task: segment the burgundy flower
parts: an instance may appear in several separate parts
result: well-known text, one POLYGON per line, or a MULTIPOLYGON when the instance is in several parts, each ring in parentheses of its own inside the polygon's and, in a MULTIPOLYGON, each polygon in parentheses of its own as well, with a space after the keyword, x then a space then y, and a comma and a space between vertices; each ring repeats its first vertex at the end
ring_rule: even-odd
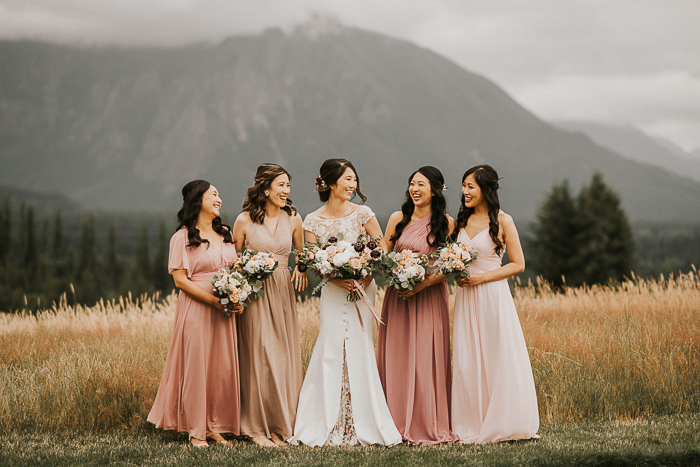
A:
POLYGON ((358 252, 358 253, 363 251, 365 247, 363 243, 359 242, 357 242, 354 246, 355 251, 358 252))
POLYGON ((375 249, 371 251, 370 256, 375 259, 377 259, 381 256, 381 252, 378 250, 375 249))
POLYGON ((377 244, 373 241, 371 241, 367 243, 367 248, 369 248, 371 250, 375 250, 377 248, 377 244))
POLYGON ((323 246, 322 249, 323 250, 325 250, 331 245, 327 244, 323 246))
POLYGON ((338 241, 337 237, 333 236, 328 238, 328 243, 336 243, 338 241))
POLYGON ((306 264, 300 263, 298 264, 297 265, 297 270, 302 273, 306 271, 308 267, 307 266, 306 264))

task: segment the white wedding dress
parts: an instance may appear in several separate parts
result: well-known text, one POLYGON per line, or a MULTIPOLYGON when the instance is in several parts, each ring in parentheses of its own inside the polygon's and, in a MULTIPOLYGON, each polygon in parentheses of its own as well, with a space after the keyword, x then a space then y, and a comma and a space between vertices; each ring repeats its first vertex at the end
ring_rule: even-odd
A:
MULTIPOLYGON (((354 304, 347 301, 347 291, 328 283, 322 290, 320 305, 320 330, 301 390, 293 436, 288 441, 295 445, 302 443, 309 446, 371 444, 392 445, 402 443, 402 438, 395 425, 388 408, 377 370, 372 331, 373 315, 361 301, 357 302, 366 331, 362 330, 354 304)), ((304 229, 313 233, 322 242, 341 233, 346 241, 354 242, 360 234, 365 234, 364 225, 375 215, 367 206, 359 206, 353 213, 341 219, 324 219, 310 213, 303 222, 304 229)), ((374 281, 365 291, 373 304, 376 289, 374 281)))

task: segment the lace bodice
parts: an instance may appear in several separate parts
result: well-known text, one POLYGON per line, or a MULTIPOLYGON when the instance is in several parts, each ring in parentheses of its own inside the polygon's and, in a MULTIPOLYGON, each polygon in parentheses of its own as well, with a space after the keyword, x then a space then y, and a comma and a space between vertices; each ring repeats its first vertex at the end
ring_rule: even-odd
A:
POLYGON ((345 241, 352 243, 362 234, 365 234, 365 225, 375 214, 368 206, 360 205, 350 215, 340 218, 323 218, 318 216, 313 213, 307 215, 303 223, 304 230, 314 233, 321 243, 325 243, 328 238, 342 233, 345 241))

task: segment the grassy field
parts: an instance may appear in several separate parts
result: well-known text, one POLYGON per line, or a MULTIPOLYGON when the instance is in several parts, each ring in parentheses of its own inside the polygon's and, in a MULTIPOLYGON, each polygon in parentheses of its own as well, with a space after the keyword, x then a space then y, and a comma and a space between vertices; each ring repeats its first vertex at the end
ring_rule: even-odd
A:
MULTIPOLYGON (((613 437, 599 445, 602 453, 618 439, 645 439, 637 453, 649 452, 650 459, 678 448, 677 456, 698 454, 681 446, 698 446, 700 395, 700 283, 695 272, 685 276, 645 280, 633 279, 620 285, 575 289, 556 294, 544 284, 515 284, 514 295, 530 354, 538 393, 543 439, 532 443, 515 443, 486 447, 378 448, 339 450, 330 457, 313 454, 328 451, 286 448, 275 454, 264 454, 261 459, 269 464, 298 461, 335 463, 333 456, 379 463, 399 452, 416 462, 433 453, 448 463, 472 454, 483 464, 503 463, 512 449, 531 460, 537 451, 555 463, 566 463, 567 443, 581 443, 581 448, 571 447, 589 462, 591 444, 577 434, 586 431, 599 438, 613 437), (674 431, 695 431, 674 444, 665 440, 674 431), (662 432, 653 434, 655 423, 662 432)), ((90 463, 105 450, 136 459, 135 463, 156 463, 157 456, 183 452, 182 436, 155 431, 144 421, 155 396, 170 338, 175 296, 153 297, 128 298, 87 308, 59 305, 38 315, 0 315, 0 427, 3 457, 10 456, 18 462, 33 451, 68 464, 70 459, 90 463), (78 451, 89 457, 76 458, 78 451)), ((303 361, 307 365, 319 329, 318 298, 298 303, 303 361)), ((241 442, 228 452, 178 454, 192 460, 210 456, 215 464, 229 456, 256 457, 262 452, 241 442)), ((616 452, 621 453, 628 447, 625 441, 616 452)))

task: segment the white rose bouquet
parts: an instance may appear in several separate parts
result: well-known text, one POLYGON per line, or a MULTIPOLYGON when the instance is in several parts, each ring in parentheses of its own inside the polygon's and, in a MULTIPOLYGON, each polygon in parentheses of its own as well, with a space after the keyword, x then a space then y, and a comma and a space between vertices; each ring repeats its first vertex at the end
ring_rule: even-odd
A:
POLYGON ((469 277, 468 267, 476 261, 478 253, 467 244, 463 242, 455 242, 449 239, 446 243, 437 249, 433 255, 437 258, 434 263, 435 272, 449 276, 457 279, 461 277, 469 277))
MULTIPOLYGON (((315 287, 312 293, 316 293, 332 279, 336 278, 345 279, 360 279, 372 274, 381 263, 382 253, 377 244, 374 240, 361 236, 353 243, 345 241, 341 233, 337 236, 329 237, 325 244, 317 243, 306 243, 297 258, 297 268, 301 273, 309 269, 316 274, 324 277, 320 284, 315 287)), ((357 301, 360 297, 358 292, 353 292, 348 295, 348 301, 357 301)))
POLYGON ((245 308, 246 302, 253 293, 253 288, 248 282, 245 277, 235 270, 227 268, 221 268, 219 271, 210 281, 214 288, 213 294, 218 298, 220 303, 224 305, 224 318, 231 318, 233 309, 237 304, 245 308))
POLYGON ((399 252, 394 251, 382 256, 382 269, 387 279, 387 287, 393 287, 398 290, 406 289, 412 290, 414 285, 419 282, 425 280, 427 265, 430 255, 421 255, 408 249, 405 249, 399 252))
POLYGON ((256 298, 264 296, 263 281, 271 276, 274 271, 278 266, 278 262, 273 253, 251 250, 241 251, 231 268, 240 274, 250 283, 256 298))

